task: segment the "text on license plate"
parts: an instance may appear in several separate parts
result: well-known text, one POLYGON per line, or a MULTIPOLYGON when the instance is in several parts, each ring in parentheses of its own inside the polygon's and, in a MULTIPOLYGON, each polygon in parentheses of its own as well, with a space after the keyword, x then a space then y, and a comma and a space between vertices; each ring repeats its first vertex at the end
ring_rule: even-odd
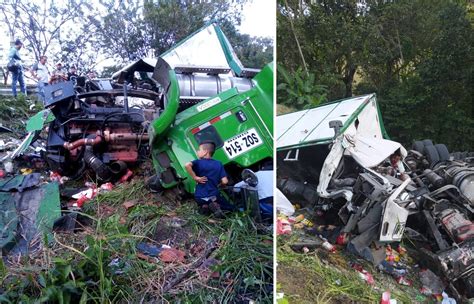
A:
POLYGON ((234 158, 244 153, 253 148, 263 144, 262 140, 255 129, 256 128, 252 128, 224 142, 223 148, 229 159, 234 158))

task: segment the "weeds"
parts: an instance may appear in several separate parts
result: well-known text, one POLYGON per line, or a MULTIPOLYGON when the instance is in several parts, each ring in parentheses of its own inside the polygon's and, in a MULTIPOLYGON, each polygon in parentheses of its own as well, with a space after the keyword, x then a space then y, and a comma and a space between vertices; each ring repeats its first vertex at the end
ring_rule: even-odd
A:
MULTIPOLYGON (((412 303, 411 295, 407 293, 404 289, 393 285, 394 280, 390 277, 385 280, 385 275, 378 273, 369 265, 364 265, 375 278, 376 284, 375 288, 362 281, 357 272, 324 260, 315 252, 307 254, 298 254, 291 250, 288 245, 294 237, 279 237, 277 251, 278 270, 277 279, 280 285, 279 292, 285 292, 285 297, 296 300, 298 296, 298 302, 303 303, 332 303, 349 302, 354 301, 358 303, 374 303, 379 302, 382 292, 386 290, 390 290, 393 297, 402 303, 412 303), (304 277, 306 281, 302 282, 298 282, 298 286, 294 286, 294 277, 304 277)), ((342 253, 337 253, 346 265, 345 258, 342 253)))
POLYGON ((55 234, 56 243, 52 248, 44 247, 42 253, 22 263, 11 265, 0 264, 1 293, 0 303, 32 303, 41 302, 64 303, 168 302, 181 302, 232 303, 253 300, 259 303, 272 303, 272 236, 257 233, 253 221, 244 214, 234 214, 217 223, 204 216, 198 214, 193 202, 169 203, 162 197, 155 197, 147 191, 143 181, 137 180, 116 187, 112 191, 100 194, 92 201, 86 203, 81 214, 93 222, 82 232, 71 234, 55 234), (219 274, 214 278, 204 279, 191 267, 203 254, 189 254, 185 263, 165 264, 159 261, 142 260, 137 256, 136 243, 144 241, 156 242, 153 238, 157 227, 162 226, 164 218, 178 217, 184 220, 191 234, 186 243, 197 243, 208 244, 212 239, 218 242, 208 258, 218 261, 210 270, 219 274), (164 294, 162 288, 184 273, 188 273, 185 279, 179 281, 164 294), (127 208, 122 205, 127 201, 133 201, 135 206, 127 208))
POLYGON ((25 132, 24 126, 32 113, 36 113, 42 109, 42 106, 36 103, 34 98, 29 97, 25 97, 23 94, 19 94, 17 98, 2 96, 0 96, 0 125, 10 128, 20 134, 25 132))

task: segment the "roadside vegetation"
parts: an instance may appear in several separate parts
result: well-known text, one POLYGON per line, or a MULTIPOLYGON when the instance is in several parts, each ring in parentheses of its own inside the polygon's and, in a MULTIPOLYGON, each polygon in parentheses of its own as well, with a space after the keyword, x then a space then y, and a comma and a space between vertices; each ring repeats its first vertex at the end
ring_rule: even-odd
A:
POLYGON ((45 245, 41 251, 32 256, 0 263, 1 303, 35 303, 39 302, 62 303, 114 303, 118 302, 145 303, 167 302, 172 303, 237 303, 253 300, 259 303, 272 303, 273 259, 271 232, 257 232, 257 225, 245 214, 234 214, 223 220, 215 220, 198 214, 192 200, 179 200, 172 192, 161 196, 148 192, 142 179, 137 179, 127 184, 121 184, 111 191, 99 195, 92 201, 87 202, 78 217, 82 226, 77 232, 55 233, 53 246, 45 245), (157 245, 169 244, 187 254, 184 262, 167 263, 139 252, 136 245, 142 242, 157 245), (170 219, 179 224, 169 225, 170 219))
POLYGON ((472 84, 474 80, 474 9, 471 1, 425 1, 421 0, 371 1, 340 0, 336 1, 307 1, 279 0, 277 14, 278 68, 278 89, 277 103, 290 107, 293 111, 313 107, 317 104, 363 94, 376 93, 388 133, 392 139, 410 147, 413 141, 429 138, 438 143, 444 143, 452 151, 474 151, 474 109, 472 84))

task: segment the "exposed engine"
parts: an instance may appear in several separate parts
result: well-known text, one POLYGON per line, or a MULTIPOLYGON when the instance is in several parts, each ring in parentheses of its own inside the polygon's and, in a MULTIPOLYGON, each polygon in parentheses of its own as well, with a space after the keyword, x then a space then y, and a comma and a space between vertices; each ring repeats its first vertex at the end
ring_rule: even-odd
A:
POLYGON ((79 176, 88 168, 93 170, 100 181, 108 181, 119 177, 125 173, 128 166, 144 159, 149 152, 147 128, 150 122, 157 117, 160 109, 160 95, 151 91, 120 89, 87 92, 82 94, 76 94, 72 82, 62 82, 48 87, 48 95, 47 106, 52 106, 52 111, 56 118, 49 127, 46 156, 47 161, 51 169, 59 171, 61 174, 74 177, 79 176), (135 105, 129 107, 129 99, 142 100, 142 106, 135 105), (148 108, 143 107, 143 104, 147 104, 148 108))
POLYGON ((401 241, 403 237, 416 247, 421 255, 421 263, 446 279, 451 290, 458 299, 474 297, 474 159, 467 154, 461 159, 456 159, 444 145, 433 145, 430 141, 417 142, 404 160, 407 174, 412 178, 405 181, 392 176, 356 165, 352 156, 343 156, 328 186, 331 196, 318 198, 314 185, 304 183, 289 179, 280 180, 279 185, 288 195, 314 204, 313 208, 320 214, 325 214, 319 218, 326 224, 339 226, 340 240, 347 244, 348 250, 378 265, 385 256, 378 253, 383 244, 401 241))

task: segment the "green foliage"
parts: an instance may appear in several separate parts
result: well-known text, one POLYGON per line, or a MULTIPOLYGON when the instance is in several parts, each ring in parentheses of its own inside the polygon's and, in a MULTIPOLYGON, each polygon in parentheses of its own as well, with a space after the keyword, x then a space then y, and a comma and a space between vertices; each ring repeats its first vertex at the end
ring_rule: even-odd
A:
POLYGON ((237 27, 240 23, 241 7, 247 0, 231 1, 218 0, 220 1, 147 1, 140 3, 121 2, 118 6, 115 1, 101 1, 109 13, 103 18, 90 18, 91 22, 97 30, 96 34, 98 38, 96 44, 110 56, 115 58, 119 57, 124 62, 144 57, 151 51, 155 56, 159 56, 179 42, 211 21, 217 22, 227 36, 237 55, 241 60, 244 66, 254 68, 261 68, 273 60, 273 44, 270 38, 254 37, 239 33, 237 27))
POLYGON ((300 68, 291 73, 281 66, 278 66, 278 84, 277 89, 278 103, 297 109, 305 109, 317 106, 318 105, 327 101, 327 88, 323 85, 317 85, 315 82, 315 75, 312 73, 306 73, 300 68))
MULTIPOLYGON (((152 203, 141 179, 118 186, 111 191, 99 194, 94 201, 86 202, 83 215, 93 221, 89 229, 69 236, 56 234, 57 243, 54 249, 47 248, 40 256, 49 256, 54 252, 52 261, 35 260, 11 267, 0 262, 0 275, 3 293, 0 297, 0 303, 126 303, 153 302, 162 297, 170 302, 193 303, 236 303, 251 299, 259 303, 272 303, 273 259, 272 234, 258 232, 252 220, 246 214, 234 214, 218 223, 210 223, 208 217, 198 214, 193 202, 182 201, 181 205, 152 203), (155 229, 164 223, 159 221, 164 216, 176 216, 186 221, 192 231, 186 243, 192 243, 196 240, 207 243, 216 239, 218 247, 209 257, 219 262, 210 269, 219 273, 219 277, 211 279, 207 282, 201 281, 197 271, 192 270, 189 277, 191 288, 182 287, 188 283, 177 284, 173 291, 163 295, 161 287, 189 269, 194 261, 201 257, 189 252, 186 264, 164 264, 159 261, 152 262, 139 259, 136 250, 137 242, 151 241, 155 234, 155 229), (107 216, 100 216, 104 206, 114 207, 117 212, 107 216), (130 199, 141 203, 127 210, 121 205, 130 199)), ((155 200, 162 200, 155 196, 155 200)))
POLYGON ((414 140, 429 138, 439 143, 445 143, 450 151, 461 150, 474 150, 474 111, 472 86, 474 71, 472 5, 464 1, 425 1, 421 0, 377 1, 342 0, 334 1, 306 1, 284 0, 279 2, 277 20, 278 64, 289 70, 296 70, 298 66, 302 66, 301 57, 296 50, 294 37, 288 21, 292 19, 309 71, 315 73, 316 83, 327 86, 329 101, 360 94, 376 93, 388 133, 394 139, 409 147, 414 140))
POLYGON ((26 121, 35 113, 42 110, 43 106, 36 102, 36 97, 27 97, 20 93, 16 98, 4 96, 0 96, 0 124, 11 129, 19 134, 24 134, 25 130, 26 121))

